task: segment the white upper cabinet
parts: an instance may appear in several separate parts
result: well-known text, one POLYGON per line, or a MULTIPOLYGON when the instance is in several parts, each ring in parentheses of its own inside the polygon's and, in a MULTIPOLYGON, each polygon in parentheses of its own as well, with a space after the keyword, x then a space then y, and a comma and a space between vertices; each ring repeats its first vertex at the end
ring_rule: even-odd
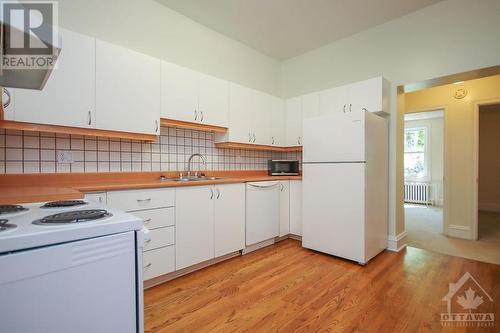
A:
MULTIPOLYGON (((15 89, 15 112, 8 112, 7 119, 24 122, 29 122, 43 124, 91 128, 95 127, 96 114, 95 103, 95 39, 73 32, 61 29, 61 35, 63 47, 57 62, 57 66, 50 76, 43 90, 15 89)), ((11 105, 13 107, 14 99, 11 105)))
POLYGON ((286 120, 285 113, 285 104, 282 98, 270 96, 271 110, 271 145, 278 146, 285 146, 286 144, 285 124, 286 120))
POLYGON ((186 68, 163 61, 161 63, 161 117, 176 120, 192 122, 196 122, 202 117, 198 112, 198 77, 196 72, 186 68))
POLYGON ((229 115, 229 83, 223 80, 188 69, 177 65, 162 61, 161 79, 162 85, 161 99, 162 108, 161 117, 170 119, 224 127, 228 127, 229 115))
POLYGON ((302 143, 302 97, 295 97, 286 100, 286 146, 300 146, 302 143))
POLYGON ((160 110, 161 64, 160 60, 125 48, 102 41, 97 40, 96 45, 96 108, 98 115, 96 121, 96 127, 101 129, 150 134, 159 135, 159 126, 160 110))
POLYGON ((211 125, 226 127, 229 125, 229 84, 228 82, 211 76, 200 73, 198 77, 199 87, 199 97, 198 101, 200 114, 198 119, 201 123, 211 125))
POLYGON ((269 99, 269 95, 253 90, 251 91, 253 103, 253 111, 251 115, 252 124, 251 131, 254 138, 253 141, 254 144, 265 145, 271 145, 272 141, 271 118, 272 118, 271 111, 271 100, 269 99))
POLYGON ((302 115, 303 119, 315 117, 320 115, 320 94, 318 93, 310 93, 312 94, 303 95, 302 98, 302 115))
POLYGON ((344 86, 339 87, 326 90, 320 92, 320 115, 326 115, 334 113, 341 113, 345 112, 348 101, 348 89, 344 86))
POLYGON ((380 113, 380 112, 390 114, 389 105, 390 91, 390 85, 388 81, 381 77, 375 78, 355 83, 348 86, 349 106, 348 104, 349 112, 359 112, 365 109, 366 111, 380 113))

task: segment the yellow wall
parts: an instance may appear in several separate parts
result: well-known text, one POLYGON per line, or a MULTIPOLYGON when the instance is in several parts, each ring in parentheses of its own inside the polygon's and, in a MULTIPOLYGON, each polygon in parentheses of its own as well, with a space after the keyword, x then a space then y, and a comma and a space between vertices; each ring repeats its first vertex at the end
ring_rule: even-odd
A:
POLYGON ((486 103, 495 100, 500 101, 500 75, 491 77, 468 81, 461 84, 452 84, 423 90, 411 93, 405 94, 405 112, 416 112, 420 110, 436 109, 446 107, 445 122, 445 203, 448 208, 448 225, 454 230, 447 230, 451 234, 458 230, 459 234, 464 237, 472 238, 474 209, 473 208, 474 203, 473 190, 475 181, 474 142, 474 117, 475 103, 486 103), (456 99, 454 95, 456 90, 464 87, 469 92, 464 99, 456 99))
POLYGON ((479 210, 494 211, 500 212, 500 150, 499 146, 500 142, 500 104, 493 105, 480 108, 479 125, 480 130, 479 133, 479 210))

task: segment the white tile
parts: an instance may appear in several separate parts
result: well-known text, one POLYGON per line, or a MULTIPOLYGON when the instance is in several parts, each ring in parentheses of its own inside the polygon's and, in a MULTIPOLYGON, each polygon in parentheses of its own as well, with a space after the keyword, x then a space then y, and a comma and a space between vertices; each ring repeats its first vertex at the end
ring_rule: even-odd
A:
POLYGON ((97 150, 97 141, 95 140, 87 140, 87 138, 84 142, 85 148, 85 150, 97 150))
POLYGON ((42 149, 41 152, 41 160, 44 161, 55 161, 56 159, 56 151, 54 150, 48 150, 42 149))
POLYGON ((97 167, 97 171, 100 172, 109 172, 110 170, 110 166, 109 162, 98 162, 97 167))
POLYGON ((117 162, 110 162, 110 172, 120 172, 121 170, 121 163, 117 162))
POLYGON ((81 173, 85 172, 85 163, 83 162, 73 162, 75 163, 71 164, 71 172, 76 173, 81 173))
POLYGON ((97 172, 97 162, 85 162, 85 172, 97 172))
POLYGON ((40 147, 43 149, 55 149, 55 139, 53 138, 41 137, 40 140, 40 147))
POLYGON ((24 149, 24 161, 39 161, 40 159, 40 150, 38 149, 24 149))
POLYGON ((14 148, 7 148, 6 151, 5 156, 5 160, 8 161, 22 161, 23 157, 23 151, 22 149, 14 148))
POLYGON ((93 151, 85 151, 85 162, 96 162, 97 160, 97 152, 93 151))
POLYGON ((132 152, 138 152, 140 153, 142 149, 142 144, 138 142, 133 142, 131 148, 132 152))
POLYGON ((132 154, 132 162, 141 162, 142 160, 142 155, 139 151, 139 153, 135 152, 133 153, 132 154))
POLYGON ((60 150, 65 149, 70 149, 70 139, 68 138, 56 138, 56 148, 60 150))
POLYGON ((37 135, 37 137, 29 136, 24 136, 24 148, 39 148, 40 143, 40 139, 37 135))
POLYGON ((24 173, 39 173, 40 171, 40 166, 39 162, 24 162, 24 173))
POLYGON ((121 153, 117 152, 112 152, 114 151, 110 152, 110 161, 115 162, 120 162, 121 160, 121 153))
POLYGON ((130 152, 131 150, 131 142, 126 141, 122 141, 121 144, 121 151, 124 152, 130 152))
POLYGON ((0 161, 5 161, 5 150, 4 148, 0 148, 0 161))
POLYGON ((0 147, 5 147, 5 135, 0 134, 0 147))
POLYGON ((160 156, 162 155, 154 153, 152 154, 151 155, 151 161, 156 163, 161 161, 160 156))
POLYGON ((150 153, 142 153, 142 162, 150 162, 151 160, 152 154, 150 153))
POLYGON ((109 150, 115 152, 119 152, 120 150, 120 142, 118 141, 110 141, 109 146, 109 150))
POLYGON ((160 151, 160 144, 152 144, 151 147, 151 152, 155 153, 159 153, 160 151))
POLYGON ((71 173, 70 164, 66 164, 56 163, 56 172, 59 173, 71 173))
POLYGON ((151 171, 161 171, 161 167, 160 163, 152 163, 151 166, 151 171))
POLYGON ((109 152, 107 151, 99 151, 98 154, 97 158, 98 162, 109 162, 109 152))
POLYGON ((85 152, 83 151, 72 151, 73 156, 73 160, 76 162, 84 162, 85 160, 85 152))
POLYGON ((84 150, 85 146, 84 145, 84 140, 82 139, 77 139, 71 138, 71 149, 74 150, 84 150))
POLYGON ((22 148, 23 144, 23 138, 22 136, 14 135, 7 135, 6 137, 6 141, 5 146, 8 148, 22 148))
POLYGON ((55 171, 55 162, 40 162, 40 169, 41 173, 54 173, 55 171))
POLYGON ((143 161, 142 166, 142 170, 143 172, 152 171, 151 168, 151 163, 144 163, 143 161))
POLYGON ((121 159, 122 163, 124 161, 131 161, 131 153, 123 152, 121 154, 121 159))
POLYGON ((8 174, 15 174, 22 173, 23 171, 23 166, 22 162, 12 162, 6 161, 5 164, 5 172, 8 174))

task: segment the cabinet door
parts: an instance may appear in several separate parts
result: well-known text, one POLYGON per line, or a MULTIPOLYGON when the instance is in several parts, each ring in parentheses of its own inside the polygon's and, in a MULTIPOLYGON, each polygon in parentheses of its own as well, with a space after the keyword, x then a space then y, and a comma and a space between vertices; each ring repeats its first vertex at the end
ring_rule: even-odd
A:
POLYGON ((228 82, 211 76, 199 73, 199 108, 200 116, 199 121, 204 124, 226 127, 229 125, 229 84, 228 82))
POLYGON ((9 120, 14 121, 15 119, 15 89, 11 88, 5 88, 5 86, 2 90, 2 102, 4 106, 3 108, 4 112, 4 120, 9 120))
POLYGON ((209 260, 214 258, 214 202, 215 194, 212 186, 202 186, 198 187, 192 187, 176 188, 176 268, 177 270, 191 266, 204 261, 209 260))
POLYGON ((202 118, 198 111, 198 73, 189 69, 163 61, 161 63, 161 117, 176 120, 193 122, 197 122, 202 118))
POLYGON ((160 60, 137 52, 114 45, 97 39, 96 46, 96 102, 97 118, 96 122, 97 128, 101 129, 151 134, 155 135, 159 133, 161 69, 160 60))
POLYGON ((311 118, 314 117, 319 116, 320 112, 319 107, 320 109, 320 97, 319 93, 313 93, 302 96, 302 113, 303 119, 311 118))
POLYGON ((89 128, 95 127, 95 39, 66 30, 61 30, 63 48, 57 62, 57 66, 52 72, 43 90, 16 89, 15 98, 15 121, 89 128))
POLYGON ((290 233, 292 234, 301 236, 302 234, 302 181, 290 181, 290 233))
POLYGON ((281 181, 280 184, 280 226, 279 237, 284 236, 290 234, 290 181, 281 181))
POLYGON ((320 115, 326 115, 334 113, 343 113, 347 110, 348 104, 348 91, 345 86, 341 86, 320 92, 320 115))
POLYGON ((350 112, 360 112, 364 109, 370 112, 376 112, 383 111, 383 85, 384 81, 382 77, 379 77, 355 83, 348 86, 349 94, 349 104, 348 108, 350 112))
POLYGON ((285 107, 284 102, 281 98, 270 96, 271 102, 271 144, 277 146, 286 146, 285 135, 285 107))
POLYGON ((253 105, 251 89, 232 83, 230 85, 230 112, 229 141, 233 142, 250 143, 253 139, 251 132, 251 124, 253 105))
POLYGON ((296 146, 301 145, 302 127, 302 101, 301 97, 297 97, 286 100, 286 146, 296 146))
POLYGON ((215 234, 214 238, 215 250, 215 258, 232 252, 242 250, 245 246, 245 184, 233 184, 231 185, 224 185, 215 187, 215 234))
POLYGON ((252 132, 254 136, 254 140, 251 141, 255 144, 266 145, 271 145, 272 142, 271 137, 271 102, 268 95, 257 91, 252 91, 253 97, 253 110, 251 114, 252 126, 252 132))

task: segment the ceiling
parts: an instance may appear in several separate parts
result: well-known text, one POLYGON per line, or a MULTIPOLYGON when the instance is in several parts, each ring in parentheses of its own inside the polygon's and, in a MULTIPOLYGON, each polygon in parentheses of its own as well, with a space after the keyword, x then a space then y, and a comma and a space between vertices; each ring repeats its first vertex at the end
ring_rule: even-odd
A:
POLYGON ((399 17, 440 1, 441 0, 155 0, 158 2, 216 31, 241 42, 263 53, 279 60, 284 60, 301 54, 324 45, 399 17))

